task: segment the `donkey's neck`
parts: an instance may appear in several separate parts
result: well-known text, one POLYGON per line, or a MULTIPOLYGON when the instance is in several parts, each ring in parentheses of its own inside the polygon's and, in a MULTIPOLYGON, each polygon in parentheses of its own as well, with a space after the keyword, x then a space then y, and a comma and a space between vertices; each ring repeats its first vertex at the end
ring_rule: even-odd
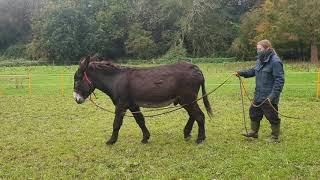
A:
POLYGON ((113 101, 114 98, 114 85, 116 82, 117 77, 119 73, 106 74, 101 70, 92 70, 87 72, 89 76, 89 77, 93 84, 95 88, 96 88, 108 95, 113 101))

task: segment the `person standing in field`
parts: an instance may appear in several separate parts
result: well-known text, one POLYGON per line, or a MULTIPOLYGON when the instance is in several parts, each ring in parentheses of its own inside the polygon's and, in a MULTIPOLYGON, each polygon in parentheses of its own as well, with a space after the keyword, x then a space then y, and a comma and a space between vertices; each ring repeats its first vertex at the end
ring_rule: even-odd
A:
POLYGON ((251 130, 247 133, 242 134, 247 137, 254 138, 258 138, 258 134, 260 126, 260 122, 264 115, 271 125, 271 136, 265 141, 270 142, 279 142, 280 128, 280 124, 281 120, 278 114, 278 107, 280 95, 282 91, 285 82, 284 75, 283 64, 281 60, 276 53, 271 44, 269 40, 262 40, 257 43, 257 59, 255 67, 251 68, 252 69, 238 71, 234 73, 237 77, 241 76, 247 78, 256 76, 256 81, 255 94, 253 102, 249 110, 249 114, 251 121, 251 130))

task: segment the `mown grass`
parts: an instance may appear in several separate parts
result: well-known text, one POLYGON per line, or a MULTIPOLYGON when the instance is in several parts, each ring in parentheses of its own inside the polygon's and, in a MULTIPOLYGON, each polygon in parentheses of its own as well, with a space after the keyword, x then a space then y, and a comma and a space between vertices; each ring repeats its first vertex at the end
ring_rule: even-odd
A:
MULTIPOLYGON (((21 67, 1 69, 0 74, 24 74, 29 71, 33 74, 33 83, 40 85, 33 87, 33 96, 29 97, 27 88, 17 89, 4 80, 0 85, 2 93, 0 97, 0 179, 81 179, 85 178, 122 179, 280 179, 320 179, 320 161, 318 157, 320 153, 319 129, 320 101, 315 98, 315 87, 302 86, 298 89, 290 86, 285 87, 280 105, 280 109, 282 113, 294 116, 299 116, 301 120, 282 118, 282 125, 281 144, 268 144, 263 141, 270 133, 269 123, 263 119, 259 140, 248 140, 239 135, 244 130, 243 126, 239 94, 239 86, 236 77, 208 98, 214 108, 214 117, 206 121, 207 138, 204 144, 198 145, 194 143, 197 132, 197 124, 192 131, 193 138, 189 141, 184 141, 182 132, 187 120, 187 114, 183 110, 159 117, 147 119, 146 123, 151 133, 150 144, 141 144, 142 133, 133 119, 126 117, 120 133, 118 142, 111 147, 104 144, 111 134, 112 130, 113 115, 97 109, 88 102, 82 105, 77 105, 71 97, 72 87, 72 74, 77 67, 34 67, 30 70, 21 67), (66 92, 65 97, 60 97, 58 86, 60 73, 69 74, 65 76, 65 84, 66 92)), ((251 64, 229 63, 231 64, 210 64, 200 65, 205 73, 208 91, 224 80, 234 70, 251 64)), ((312 74, 304 73, 304 70, 289 64, 286 68, 287 83, 301 84, 309 84, 316 80, 315 69, 312 74), (293 73, 298 69, 300 73, 293 73)), ((109 99, 99 92, 97 102, 110 110, 114 109, 109 99)), ((247 83, 252 96, 254 80, 248 80, 247 83)), ((246 100, 246 112, 250 104, 246 100)))

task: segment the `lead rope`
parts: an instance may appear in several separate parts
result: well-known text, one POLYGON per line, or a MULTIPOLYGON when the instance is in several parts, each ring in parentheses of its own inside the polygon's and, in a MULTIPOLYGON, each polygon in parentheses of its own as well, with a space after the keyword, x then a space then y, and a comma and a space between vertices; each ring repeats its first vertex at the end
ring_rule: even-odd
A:
POLYGON ((243 119, 243 124, 247 135, 248 135, 248 131, 246 125, 246 118, 245 114, 244 101, 243 96, 242 81, 240 76, 238 77, 239 79, 240 90, 241 100, 242 107, 243 119))
POLYGON ((251 103, 252 106, 255 107, 261 107, 265 102, 269 102, 268 103, 274 111, 280 115, 280 116, 285 117, 291 119, 301 120, 301 118, 297 117, 290 116, 279 113, 279 112, 272 104, 271 100, 268 98, 267 98, 262 102, 258 105, 254 104, 252 99, 250 98, 244 85, 242 81, 241 77, 239 77, 240 85, 241 92, 243 87, 243 89, 245 94, 248 99, 251 103))

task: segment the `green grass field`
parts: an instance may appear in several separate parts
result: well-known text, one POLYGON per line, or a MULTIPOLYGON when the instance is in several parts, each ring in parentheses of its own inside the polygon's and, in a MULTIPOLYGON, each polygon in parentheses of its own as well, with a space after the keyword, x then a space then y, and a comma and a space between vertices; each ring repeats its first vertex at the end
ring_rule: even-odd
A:
MULTIPOLYGON (((146 118, 146 124, 150 131, 151 137, 149 144, 141 144, 142 133, 133 118, 126 117, 119 135, 118 143, 110 147, 104 144, 111 134, 112 130, 113 115, 95 108, 90 102, 80 105, 76 104, 72 97, 73 75, 77 67, 20 67, 0 68, 0 179, 135 179, 320 179, 320 143, 319 139, 320 135, 320 100, 316 98, 316 83, 317 79, 316 68, 305 64, 287 64, 285 68, 286 72, 286 82, 280 104, 280 112, 292 116, 299 116, 301 120, 282 118, 282 125, 281 144, 267 144, 264 140, 270 133, 268 120, 263 120, 259 139, 253 140, 246 139, 239 134, 244 131, 238 81, 235 77, 209 97, 214 110, 214 117, 206 121, 207 140, 202 144, 197 146, 194 141, 197 133, 197 125, 194 126, 192 139, 186 142, 183 138, 183 129, 187 121, 187 113, 183 110, 159 117, 153 118, 146 118), (28 80, 22 80, 23 87, 16 88, 16 80, 7 75, 27 75, 29 72, 32 76, 32 97, 28 93, 28 80), (64 74, 64 85, 65 97, 60 96, 60 74, 64 74)), ((226 79, 232 71, 251 66, 252 62, 245 63, 207 64, 199 65, 205 74, 208 93, 226 79)), ((111 110, 115 109, 108 97, 98 92, 97 103, 111 110)), ((254 87, 254 79, 247 79, 246 83, 252 97, 254 87)), ((245 101, 247 111, 251 102, 245 101)), ((204 110, 202 101, 199 102, 204 110)))

